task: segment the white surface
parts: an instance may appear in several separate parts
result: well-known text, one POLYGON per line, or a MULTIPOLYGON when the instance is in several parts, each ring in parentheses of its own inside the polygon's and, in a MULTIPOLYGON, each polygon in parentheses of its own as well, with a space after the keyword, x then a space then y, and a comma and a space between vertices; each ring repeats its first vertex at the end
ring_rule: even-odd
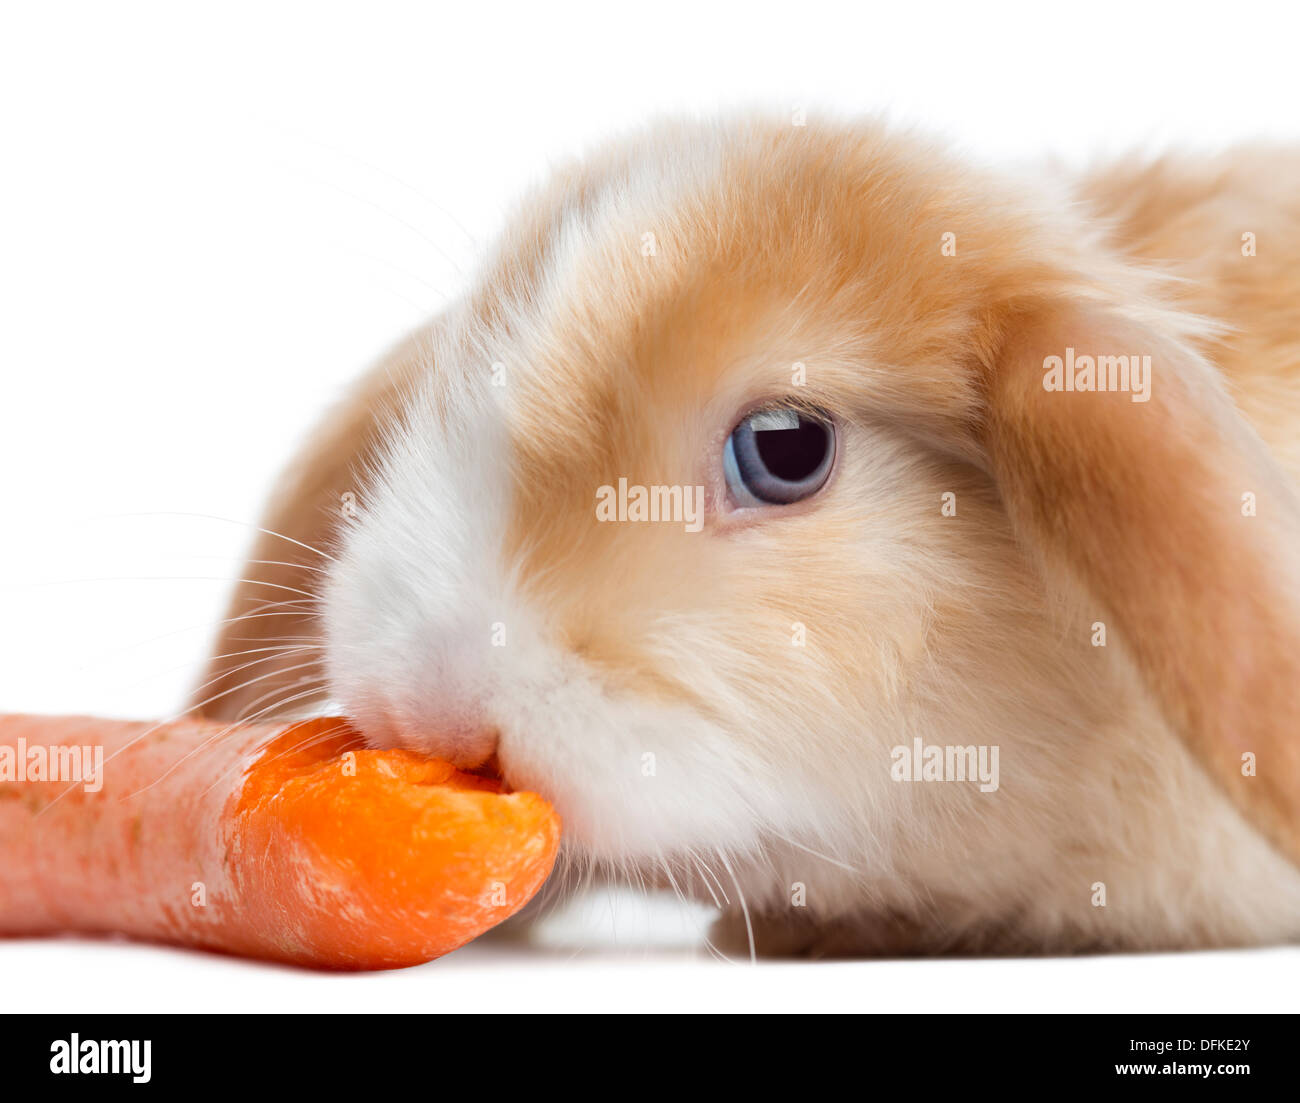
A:
MULTIPOLYGON (((152 716, 175 709, 188 687, 273 472, 314 416, 363 365, 454 290, 519 190, 556 160, 617 129, 664 111, 704 112, 744 103, 880 112, 948 134, 980 156, 1084 158, 1088 153, 1297 135, 1296 19, 1285 6, 1046 5, 790 3, 595 4, 275 6, 7 5, 0 16, 0 311, 0 709, 152 716)), ((477 946, 426 968, 371 977, 322 977, 170 951, 74 942, 0 944, 0 1009, 454 1009, 535 1007, 950 1010, 1294 1010, 1300 958, 1295 950, 1077 960, 733 966, 640 949, 648 935, 634 930, 627 953, 477 946)))
POLYGON ((666 1011, 793 1012, 1030 1012, 1205 1013, 1296 1012, 1300 949, 1030 960, 1015 959, 836 962, 726 962, 671 949, 626 951, 521 948, 478 942, 434 963, 408 970, 374 974, 323 975, 173 950, 60 941, 0 946, 0 1011, 45 1012, 358 1012, 653 1012, 666 1011))

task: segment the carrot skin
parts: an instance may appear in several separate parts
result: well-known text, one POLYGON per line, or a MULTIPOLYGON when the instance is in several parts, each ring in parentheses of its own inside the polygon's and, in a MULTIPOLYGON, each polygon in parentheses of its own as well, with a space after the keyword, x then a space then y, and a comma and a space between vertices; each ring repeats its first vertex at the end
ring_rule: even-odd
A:
POLYGON ((0 934, 110 933, 322 968, 375 969, 413 965, 447 953, 517 911, 540 887, 553 865, 561 826, 550 806, 532 793, 501 793, 496 783, 406 751, 374 751, 341 719, 229 726, 192 718, 160 725, 79 718, 0 716, 0 934), (88 781, 42 779, 6 780, 21 749, 35 760, 72 745, 103 749, 102 777, 88 781))

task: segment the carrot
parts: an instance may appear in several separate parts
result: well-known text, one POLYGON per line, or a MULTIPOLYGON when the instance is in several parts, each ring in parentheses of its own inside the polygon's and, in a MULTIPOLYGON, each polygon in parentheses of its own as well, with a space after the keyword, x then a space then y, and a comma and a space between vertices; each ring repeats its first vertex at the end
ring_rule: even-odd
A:
POLYGON ((553 865, 561 830, 558 818, 543 798, 528 792, 504 793, 496 782, 407 751, 370 749, 342 719, 230 727, 194 718, 158 725, 78 718, 0 716, 0 934, 111 933, 329 969, 383 969, 425 962, 453 950, 520 909, 540 887, 553 865))

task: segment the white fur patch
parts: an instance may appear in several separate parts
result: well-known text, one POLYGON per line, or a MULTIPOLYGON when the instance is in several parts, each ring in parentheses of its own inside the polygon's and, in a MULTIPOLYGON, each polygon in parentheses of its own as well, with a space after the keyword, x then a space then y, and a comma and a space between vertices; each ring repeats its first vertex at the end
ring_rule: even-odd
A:
POLYGON ((768 817, 780 817, 781 795, 764 790, 742 744, 687 707, 650 703, 610 689, 588 663, 556 646, 516 585, 513 565, 502 560, 509 506, 509 447, 500 400, 487 379, 443 372, 412 402, 402 428, 393 432, 355 522, 348 528, 324 594, 325 650, 331 694, 377 746, 407 746, 472 768, 496 751, 509 784, 540 792, 557 805, 569 835, 590 856, 612 861, 654 858, 699 846, 743 850, 758 845, 759 802, 768 817))

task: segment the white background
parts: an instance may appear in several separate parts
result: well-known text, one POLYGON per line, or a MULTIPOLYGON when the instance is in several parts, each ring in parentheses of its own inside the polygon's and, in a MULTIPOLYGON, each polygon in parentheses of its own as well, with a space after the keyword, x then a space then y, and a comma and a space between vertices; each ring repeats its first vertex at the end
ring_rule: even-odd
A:
MULTIPOLYGON (((313 418, 367 362, 457 290, 514 197, 552 162, 659 112, 705 113, 745 105, 875 113, 925 127, 986 160, 1091 157, 1299 136, 1296 26, 1287 6, 1088 4, 642 3, 562 4, 209 5, 6 5, 0 24, 0 709, 157 717, 183 700, 274 472, 313 418)), ((509 985, 512 1007, 1238 1010, 1296 1008, 1298 950, 1052 961, 733 965, 675 950, 700 923, 623 899, 592 903, 544 949, 477 945, 430 966, 376 977, 324 977, 152 948, 62 941, 0 944, 0 1009, 464 1009, 495 1006, 497 982, 509 985)))

